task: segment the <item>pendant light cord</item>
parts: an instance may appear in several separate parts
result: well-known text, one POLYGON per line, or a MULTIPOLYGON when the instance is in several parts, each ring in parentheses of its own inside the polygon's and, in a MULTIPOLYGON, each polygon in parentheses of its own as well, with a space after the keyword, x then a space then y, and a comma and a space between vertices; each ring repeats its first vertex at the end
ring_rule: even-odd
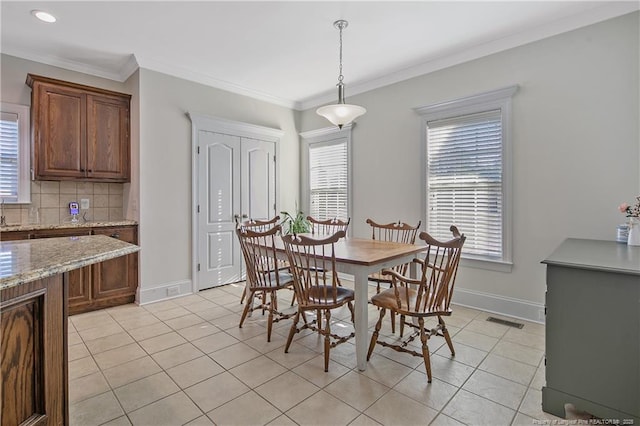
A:
POLYGON ((343 70, 343 68, 342 61, 343 63, 342 56, 343 39, 342 36, 343 27, 341 24, 339 27, 339 74, 338 81, 340 84, 343 80, 343 76, 342 74, 343 70))

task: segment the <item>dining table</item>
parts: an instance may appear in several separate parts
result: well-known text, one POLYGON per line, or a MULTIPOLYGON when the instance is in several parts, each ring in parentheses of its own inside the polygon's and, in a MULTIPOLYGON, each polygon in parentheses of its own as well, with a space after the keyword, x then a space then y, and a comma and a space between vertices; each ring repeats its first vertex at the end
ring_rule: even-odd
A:
MULTIPOLYGON (((365 371, 367 362, 366 358, 368 349, 369 338, 368 333, 368 278, 370 274, 402 264, 411 262, 416 254, 426 250, 426 244, 410 244, 349 237, 339 239, 334 245, 337 272, 354 276, 355 341, 357 362, 357 366, 360 371, 365 371)), ((286 253, 281 239, 277 239, 276 246, 276 256, 281 259, 286 259, 286 253)), ((313 238, 322 239, 322 236, 307 234, 313 238)))

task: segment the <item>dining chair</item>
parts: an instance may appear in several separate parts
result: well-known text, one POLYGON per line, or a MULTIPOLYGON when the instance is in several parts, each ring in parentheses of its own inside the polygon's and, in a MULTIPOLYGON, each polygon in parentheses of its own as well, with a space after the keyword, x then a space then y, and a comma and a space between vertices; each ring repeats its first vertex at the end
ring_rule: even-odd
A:
POLYGON ((417 279, 408 278, 391 269, 384 270, 382 274, 391 278, 391 288, 374 295, 371 299, 372 304, 380 308, 380 315, 371 338, 367 358, 369 360, 376 344, 423 358, 429 384, 432 380, 432 374, 428 344, 428 339, 435 335, 444 337, 452 355, 456 355, 443 316, 450 316, 452 312, 450 305, 462 248, 465 240, 464 234, 460 234, 456 226, 450 227, 454 239, 444 242, 438 241, 425 232, 420 233, 419 238, 428 244, 423 258, 415 260, 422 265, 421 277, 417 279), (382 320, 387 310, 400 315, 401 328, 407 325, 415 330, 410 336, 400 341, 387 342, 379 339, 382 320), (422 344, 422 354, 409 348, 409 344, 418 336, 422 344), (437 316, 438 323, 433 329, 425 329, 424 319, 437 316))
POLYGON ((237 227, 236 231, 246 265, 246 276, 248 299, 240 319, 239 328, 241 328, 249 312, 260 309, 264 312, 268 310, 267 335, 267 341, 270 342, 272 327, 273 323, 290 317, 294 314, 285 314, 278 311, 277 296, 277 291, 284 289, 292 285, 293 279, 289 272, 280 268, 276 256, 276 241, 281 230, 280 225, 276 225, 270 229, 263 232, 255 231, 251 228, 237 227), (260 304, 256 305, 254 300, 260 300, 260 304))
POLYGON ((320 220, 316 219, 311 216, 307 216, 307 220, 311 223, 311 233, 315 235, 332 235, 339 231, 344 231, 346 235, 350 221, 350 217, 345 221, 336 218, 324 220, 320 220))
MULTIPOLYGON (((315 235, 333 235, 339 231, 344 231, 346 237, 346 235, 350 221, 350 217, 345 221, 336 218, 325 220, 319 220, 315 219, 311 216, 307 216, 307 220, 311 223, 311 233, 315 235)), ((322 321, 321 320, 321 314, 322 313, 318 312, 318 322, 322 321)), ((292 307, 295 300, 295 295, 291 303, 292 307)), ((338 285, 341 286, 340 280, 338 278, 338 285)))
MULTIPOLYGON (((274 218, 265 220, 255 219, 248 219, 244 221, 239 221, 239 216, 236 216, 236 228, 250 229, 256 232, 264 232, 273 228, 280 221, 280 216, 276 215, 274 218)), ((277 263, 279 269, 287 269, 288 265, 286 261, 278 260, 277 263)), ((241 296, 240 304, 242 304, 246 298, 247 292, 247 284, 241 296)))
POLYGON ((342 343, 355 336, 355 332, 351 332, 348 336, 340 336, 331 332, 331 310, 339 308, 346 304, 351 312, 351 321, 355 321, 353 308, 354 290, 339 286, 336 269, 335 244, 344 235, 344 231, 339 231, 335 234, 318 239, 303 235, 287 235, 282 237, 291 268, 298 306, 289 334, 285 348, 287 354, 295 334, 305 329, 310 329, 319 333, 324 336, 324 372, 328 371, 330 349, 342 343), (324 314, 324 328, 320 317, 308 323, 305 315, 308 311, 320 312, 324 314), (298 324, 301 316, 304 324, 298 328, 298 324))
MULTIPOLYGON (((400 221, 386 224, 379 224, 368 218, 365 222, 370 225, 372 230, 372 240, 396 242, 410 244, 415 244, 415 239, 422 221, 418 221, 417 225, 413 226, 400 221)), ((374 273, 369 276, 369 281, 376 282, 376 293, 380 293, 381 283, 391 285, 391 278, 382 274, 382 270, 374 273)), ((394 267, 393 270, 402 275, 406 275, 409 264, 405 263, 394 267)), ((391 313, 391 325, 392 333, 395 333, 395 314, 391 313)), ((402 338, 402 328, 400 336, 402 338)))

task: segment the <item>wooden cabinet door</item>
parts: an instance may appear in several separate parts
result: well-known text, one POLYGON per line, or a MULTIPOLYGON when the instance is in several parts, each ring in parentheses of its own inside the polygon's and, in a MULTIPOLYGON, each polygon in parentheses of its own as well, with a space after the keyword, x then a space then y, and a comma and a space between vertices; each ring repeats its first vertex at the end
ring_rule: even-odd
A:
POLYGON ((35 83, 33 88, 32 99, 33 140, 34 144, 33 154, 36 179, 59 178, 85 178, 86 146, 86 95, 82 90, 40 83, 35 83))
POLYGON ((32 113, 33 145, 32 154, 35 179, 50 180, 77 180, 108 182, 128 182, 130 178, 130 95, 35 75, 28 74, 26 83, 32 88, 32 113))
MULTIPOLYGON (((102 300, 119 300, 131 302, 135 299, 135 295, 137 287, 137 267, 138 255, 136 253, 104 261, 100 263, 92 265, 92 296, 94 305, 99 306, 102 300)), ((122 227, 120 228, 108 228, 94 229, 94 234, 99 235, 107 235, 130 243, 137 244, 137 227, 122 227)))
POLYGON ((62 273, 53 276, 0 290, 0 378, 0 405, 2 407, 0 425, 68 425, 68 396, 67 315, 66 311, 64 277, 62 273))
POLYGON ((102 179, 129 181, 129 99, 89 94, 87 98, 87 178, 102 179))
POLYGON ((91 303, 92 296, 91 295, 91 276, 92 266, 87 266, 82 268, 72 270, 68 272, 68 299, 69 313, 73 314, 85 311, 87 306, 91 303))

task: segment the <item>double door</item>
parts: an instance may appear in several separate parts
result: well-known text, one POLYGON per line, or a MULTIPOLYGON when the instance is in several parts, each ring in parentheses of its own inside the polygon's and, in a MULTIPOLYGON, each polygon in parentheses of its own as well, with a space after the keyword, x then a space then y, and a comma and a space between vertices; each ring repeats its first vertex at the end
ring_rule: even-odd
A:
POLYGON ((238 240, 235 234, 235 222, 250 219, 267 219, 276 216, 276 142, 204 130, 199 130, 198 135, 198 202, 197 211, 198 229, 197 234, 198 242, 197 269, 199 290, 243 280, 242 256, 238 240))

